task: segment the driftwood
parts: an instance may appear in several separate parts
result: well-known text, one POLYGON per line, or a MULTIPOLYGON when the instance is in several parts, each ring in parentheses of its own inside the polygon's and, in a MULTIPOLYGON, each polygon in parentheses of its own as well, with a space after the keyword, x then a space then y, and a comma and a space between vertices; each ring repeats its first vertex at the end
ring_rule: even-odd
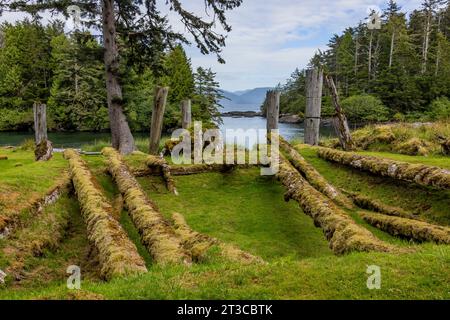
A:
POLYGON ((439 244, 450 244, 450 228, 431 224, 421 221, 414 220, 406 218, 383 215, 384 214, 375 213, 361 212, 360 214, 365 221, 374 226, 393 235, 415 240, 420 242, 425 241, 433 241, 439 244))
POLYGON ((319 141, 319 134, 321 115, 321 104, 323 84, 323 71, 318 69, 311 69, 306 71, 306 99, 307 97, 305 112, 305 130, 304 143, 311 145, 318 145, 319 141))
POLYGON ((161 264, 191 264, 191 256, 182 246, 181 241, 175 233, 173 228, 156 207, 149 199, 129 169, 115 149, 111 148, 104 148, 102 152, 108 158, 108 169, 115 181, 124 199, 124 202, 130 216, 141 237, 142 242, 152 256, 155 262, 161 264))
POLYGON ((281 154, 280 157, 280 167, 277 176, 285 187, 287 191, 285 195, 285 200, 293 199, 298 202, 304 213, 308 215, 313 219, 316 226, 322 229, 331 249, 337 254, 344 254, 353 251, 377 251, 386 252, 391 251, 395 248, 376 238, 371 232, 359 225, 348 215, 340 209, 329 199, 309 184, 289 163, 281 154))
POLYGON ((336 112, 333 118, 333 125, 338 136, 341 145, 344 150, 350 150, 354 149, 354 145, 348 124, 348 122, 340 104, 339 99, 338 93, 332 77, 330 75, 326 75, 326 81, 328 86, 331 94, 333 104, 336 112))
POLYGON ((98 187, 98 184, 85 163, 76 151, 68 149, 64 153, 64 157, 69 160, 70 171, 73 183, 80 205, 83 218, 87 228, 88 239, 92 242, 97 250, 101 265, 101 273, 104 278, 108 280, 117 276, 143 273, 147 271, 144 261, 137 251, 136 247, 130 240, 118 221, 112 215, 113 209, 103 193, 98 187))
POLYGON ((405 162, 396 161, 384 158, 360 155, 352 152, 347 152, 326 148, 318 148, 318 154, 321 158, 349 166, 361 170, 370 172, 374 174, 417 184, 423 186, 432 186, 441 189, 450 189, 450 171, 437 167, 420 164, 413 164, 405 162))
POLYGON ((352 208, 352 201, 331 184, 311 165, 287 142, 281 137, 279 137, 280 149, 286 154, 287 158, 290 162, 307 180, 312 186, 337 203, 347 208, 352 208))

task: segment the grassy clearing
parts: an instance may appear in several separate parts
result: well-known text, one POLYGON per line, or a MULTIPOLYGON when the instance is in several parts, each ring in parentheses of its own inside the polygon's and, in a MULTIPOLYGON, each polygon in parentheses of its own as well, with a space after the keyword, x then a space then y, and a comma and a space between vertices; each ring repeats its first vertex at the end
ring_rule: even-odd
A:
MULTIPOLYGON (((121 212, 120 222, 146 262, 149 272, 140 276, 115 279, 107 283, 98 280, 95 254, 90 258, 85 228, 77 203, 73 198, 62 198, 57 203, 57 211, 69 213, 69 226, 57 250, 47 251, 40 257, 29 257, 26 262, 30 277, 18 286, 0 288, 0 299, 77 299, 81 298, 134 299, 365 299, 450 299, 450 285, 448 281, 450 270, 450 246, 429 243, 417 245, 393 237, 369 225, 353 210, 346 210, 354 219, 384 241, 401 246, 414 246, 414 251, 407 253, 353 253, 339 257, 332 254, 320 229, 314 227, 312 220, 301 211, 296 203, 282 201, 285 190, 273 177, 260 176, 259 168, 237 169, 229 173, 211 173, 174 177, 179 196, 170 194, 160 176, 137 178, 147 195, 168 219, 174 212, 182 213, 191 228, 266 259, 267 265, 243 265, 217 258, 190 266, 157 266, 140 243, 139 235, 127 213, 121 212), (66 267, 71 264, 80 265, 82 270, 82 290, 75 293, 66 289, 66 267), (369 265, 381 266, 382 280, 381 290, 368 290, 366 286, 367 277, 366 270, 369 265)), ((395 206, 402 207, 410 212, 419 212, 422 218, 450 225, 450 196, 448 192, 412 186, 373 176, 319 159, 313 149, 300 147, 301 154, 334 186, 361 193, 395 206)), ((96 156, 84 156, 91 170, 105 191, 106 197, 112 202, 119 192, 109 176, 105 172, 104 158, 96 156)), ((133 166, 142 165, 146 155, 134 155, 126 159, 133 166)), ((24 175, 33 175, 33 171, 26 169, 24 175)), ((0 171, 0 186, 4 183, 0 171)), ((39 183, 48 184, 45 177, 39 183)))

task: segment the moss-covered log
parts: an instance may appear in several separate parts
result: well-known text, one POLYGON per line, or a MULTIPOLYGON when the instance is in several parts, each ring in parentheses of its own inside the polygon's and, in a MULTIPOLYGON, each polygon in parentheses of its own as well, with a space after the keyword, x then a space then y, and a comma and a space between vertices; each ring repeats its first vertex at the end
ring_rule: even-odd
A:
POLYGON ((377 175, 389 177, 394 179, 406 181, 418 184, 424 186, 431 186, 442 189, 450 189, 450 171, 438 167, 428 166, 421 164, 414 164, 376 157, 360 155, 355 153, 342 151, 326 148, 318 148, 318 155, 324 159, 353 167, 361 170, 370 172, 377 175))
POLYGON ((81 158, 76 151, 68 149, 64 153, 65 158, 69 160, 70 171, 72 179, 81 208, 82 215, 87 227, 88 238, 93 244, 98 251, 99 258, 101 265, 101 274, 106 279, 110 279, 117 276, 120 276, 143 273, 147 271, 144 261, 137 251, 136 247, 129 239, 126 233, 122 228, 117 220, 112 217, 113 209, 100 189, 97 182, 85 163, 81 158))
POLYGON ((366 209, 372 211, 382 213, 391 216, 395 216, 413 219, 415 219, 415 216, 401 208, 387 205, 378 200, 372 199, 369 197, 353 192, 345 191, 351 198, 355 204, 357 206, 362 209, 366 209))
POLYGON ((170 167, 164 159, 156 156, 151 156, 151 155, 147 157, 146 161, 146 165, 152 170, 160 171, 164 180, 166 184, 167 189, 172 193, 177 194, 177 193, 174 181, 171 175, 171 171, 170 167))
POLYGON ((420 242, 427 241, 433 241, 440 244, 450 244, 450 228, 431 224, 421 221, 414 220, 406 218, 383 215, 384 214, 375 213, 361 212, 360 214, 362 218, 370 224, 392 235, 406 238, 416 240, 420 242))
POLYGON ((331 184, 311 165, 295 150, 281 137, 279 141, 280 148, 285 154, 287 158, 290 162, 307 180, 312 186, 340 205, 341 205, 347 208, 352 208, 352 201, 331 184))
POLYGON ((315 225, 322 229, 331 248, 335 254, 343 254, 352 251, 378 251, 387 252, 393 250, 392 246, 383 242, 374 236, 371 232, 355 223, 352 218, 340 209, 329 199, 309 184, 290 164, 283 156, 280 156, 280 167, 277 176, 286 188, 285 200, 293 199, 298 202, 305 213, 313 218, 315 225))
MULTIPOLYGON (((237 168, 246 169, 257 166, 255 165, 237 165, 215 164, 196 164, 192 165, 170 165, 170 172, 172 176, 178 176, 198 174, 204 173, 215 172, 219 172, 224 173, 229 172, 237 168)), ((162 169, 157 167, 150 168, 149 166, 145 168, 133 168, 132 172, 136 176, 140 177, 156 175, 162 175, 162 169)))
POLYGON ((161 264, 174 263, 180 263, 189 264, 191 261, 191 256, 182 248, 181 241, 176 235, 172 227, 147 197, 145 193, 116 150, 112 148, 104 148, 102 152, 108 159, 108 168, 123 196, 125 205, 134 224, 140 233, 142 242, 146 247, 156 262, 161 264))
POLYGON ((262 259, 240 249, 232 245, 224 243, 214 238, 204 234, 202 234, 191 229, 182 215, 178 213, 173 213, 172 218, 176 234, 182 239, 182 243, 185 248, 190 251, 194 259, 198 261, 204 260, 207 253, 213 246, 217 246, 221 256, 226 259, 244 264, 261 263, 265 263, 262 259))

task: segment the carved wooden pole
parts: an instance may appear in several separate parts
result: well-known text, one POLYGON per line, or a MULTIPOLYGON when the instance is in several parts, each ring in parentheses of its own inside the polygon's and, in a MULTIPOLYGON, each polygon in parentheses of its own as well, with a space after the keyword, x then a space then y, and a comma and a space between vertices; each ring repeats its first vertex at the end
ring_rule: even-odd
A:
POLYGON ((327 85, 329 89, 331 94, 334 107, 336 112, 333 118, 333 124, 335 131, 338 136, 341 145, 343 149, 347 151, 353 149, 354 145, 348 124, 347 119, 341 107, 337 90, 332 77, 329 75, 327 75, 326 78, 327 85))
POLYGON ((36 161, 45 161, 49 160, 52 156, 53 149, 51 143, 48 139, 47 132, 46 107, 46 105, 41 103, 35 102, 33 106, 34 121, 35 139, 36 148, 35 149, 35 157, 36 161))
POLYGON ((267 130, 269 134, 271 129, 278 129, 279 112, 280 108, 280 97, 281 93, 278 91, 272 90, 267 92, 266 96, 267 110, 266 119, 267 117, 267 130))
POLYGON ((150 135, 149 153, 154 155, 158 155, 160 141, 163 124, 163 119, 168 92, 169 88, 167 87, 157 87, 155 90, 155 94, 153 110, 152 115, 150 135))
POLYGON ((319 141, 319 134, 321 111, 321 105, 323 82, 323 71, 316 69, 309 69, 306 73, 306 96, 307 98, 305 114, 305 130, 304 143, 311 145, 318 145, 319 141))
POLYGON ((182 120, 182 128, 184 129, 188 129, 190 128, 192 123, 191 106, 191 100, 189 99, 185 99, 187 100, 183 100, 181 104, 182 120))

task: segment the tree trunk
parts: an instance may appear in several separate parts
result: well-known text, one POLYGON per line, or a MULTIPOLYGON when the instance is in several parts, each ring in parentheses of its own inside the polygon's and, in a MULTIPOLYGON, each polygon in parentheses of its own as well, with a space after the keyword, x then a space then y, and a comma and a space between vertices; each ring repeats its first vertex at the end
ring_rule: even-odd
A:
POLYGON ((149 153, 153 155, 158 155, 160 141, 163 124, 163 119, 168 92, 169 88, 167 87, 157 87, 155 91, 154 105, 153 108, 151 123, 150 138, 149 153))
POLYGON ((185 99, 187 100, 183 100, 181 105, 182 117, 182 128, 185 129, 189 129, 191 126, 192 122, 191 105, 191 100, 189 99, 185 99))
POLYGON ((427 70, 428 53, 429 47, 429 38, 430 40, 431 25, 432 11, 430 8, 427 13, 427 18, 425 26, 424 37, 423 48, 422 59, 423 57, 422 66, 422 74, 425 74, 427 70))
POLYGON ((354 144, 351 135, 348 124, 347 119, 340 105, 338 93, 331 76, 327 74, 326 78, 327 84, 330 90, 334 107, 336 112, 335 116, 333 118, 333 125, 338 136, 341 145, 344 150, 351 150, 354 148, 354 144))
POLYGON ((354 67, 354 73, 355 77, 357 76, 358 64, 359 47, 360 46, 358 38, 356 38, 355 48, 355 52, 354 67))
POLYGON ((395 31, 393 31, 391 37, 390 56, 389 54, 389 68, 393 67, 392 66, 393 60, 393 56, 395 41, 395 31))
POLYGON ((372 67, 372 54, 373 36, 373 31, 371 31, 370 34, 369 46, 368 61, 368 77, 369 81, 371 79, 372 67))
POLYGON ((307 99, 305 113, 305 130, 304 143, 311 145, 318 145, 319 141, 319 132, 321 112, 321 104, 323 84, 323 71, 316 69, 307 70, 306 79, 306 97, 307 99))
POLYGON ((123 111, 123 104, 122 89, 119 80, 119 54, 116 42, 116 29, 114 13, 114 0, 102 0, 103 27, 104 59, 106 74, 106 80, 107 98, 111 131, 112 139, 112 146, 123 154, 129 154, 135 150, 135 146, 134 139, 132 135, 125 115, 123 111))

